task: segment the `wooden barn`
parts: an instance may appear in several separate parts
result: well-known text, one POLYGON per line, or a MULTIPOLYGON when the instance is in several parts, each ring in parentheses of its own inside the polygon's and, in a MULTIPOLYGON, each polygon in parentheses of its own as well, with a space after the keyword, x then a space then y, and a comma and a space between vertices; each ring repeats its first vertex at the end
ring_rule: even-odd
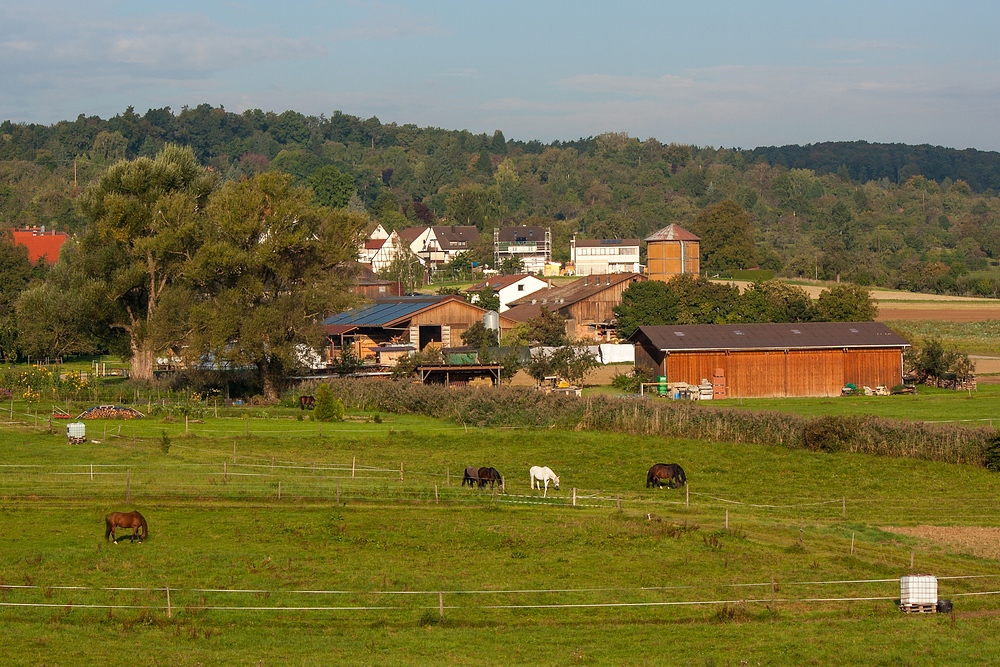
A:
MULTIPOLYGON (((330 340, 330 357, 337 358, 344 345, 353 345, 354 354, 362 360, 375 361, 379 356, 378 351, 405 345, 421 351, 431 343, 447 348, 461 344, 461 334, 476 322, 481 322, 486 311, 454 295, 428 296, 380 298, 369 304, 327 318, 324 322, 324 329, 330 340)), ((499 316, 501 333, 505 333, 516 324, 504 316, 499 316)))
POLYGON ((567 317, 567 336, 572 339, 589 339, 606 341, 614 337, 615 332, 613 308, 621 303, 623 292, 634 282, 647 280, 645 276, 632 273, 587 276, 560 287, 550 287, 541 289, 511 303, 511 307, 503 315, 519 323, 538 317, 542 307, 567 317))
POLYGON ((635 344, 636 367, 644 366, 671 382, 698 384, 708 381, 715 386, 715 396, 721 398, 837 396, 848 382, 858 387, 894 386, 903 383, 903 352, 910 345, 881 322, 816 322, 803 323, 720 325, 676 325, 639 327, 629 339, 635 344))

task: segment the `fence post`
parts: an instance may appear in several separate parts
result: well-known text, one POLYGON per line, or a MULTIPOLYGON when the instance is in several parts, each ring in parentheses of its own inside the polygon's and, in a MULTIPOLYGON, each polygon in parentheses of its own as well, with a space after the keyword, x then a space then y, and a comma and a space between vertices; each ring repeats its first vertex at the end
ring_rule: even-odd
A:
POLYGON ((399 481, 402 482, 403 480, 403 464, 401 461, 400 470, 399 481))
POLYGON ((577 489, 573 487, 572 492, 572 505, 575 507, 577 504, 577 489))
POLYGON ((439 614, 442 619, 444 618, 443 592, 439 592, 439 614))
POLYGON ((434 485, 435 503, 439 503, 438 492, 438 485, 436 484, 434 485))
POLYGON ((689 490, 689 486, 686 481, 685 484, 685 505, 686 509, 689 509, 689 497, 690 493, 689 490))
POLYGON ((730 510, 726 509, 725 514, 725 527, 727 531, 729 528, 729 511, 730 510))
POLYGON ((355 476, 356 461, 356 457, 352 457, 352 478, 356 477, 355 476))
POLYGON ((853 557, 854 553, 855 535, 855 534, 856 533, 852 532, 851 550, 851 554, 853 557))
POLYGON ((189 420, 188 415, 185 415, 185 435, 188 435, 189 431, 189 420))
POLYGON ((167 609, 168 619, 173 617, 172 616, 171 601, 170 596, 170 592, 169 587, 166 587, 166 591, 167 609))
POLYGON ((842 517, 846 519, 846 497, 842 497, 842 517))
POLYGON ((93 464, 90 464, 90 481, 93 481, 93 464))

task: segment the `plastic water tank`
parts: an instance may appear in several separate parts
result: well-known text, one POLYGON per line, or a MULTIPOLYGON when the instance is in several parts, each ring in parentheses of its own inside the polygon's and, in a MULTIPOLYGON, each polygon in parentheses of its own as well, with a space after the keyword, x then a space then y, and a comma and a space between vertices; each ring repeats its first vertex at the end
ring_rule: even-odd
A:
POLYGON ((72 438, 83 438, 86 436, 85 429, 85 424, 80 422, 67 423, 67 437, 72 438))

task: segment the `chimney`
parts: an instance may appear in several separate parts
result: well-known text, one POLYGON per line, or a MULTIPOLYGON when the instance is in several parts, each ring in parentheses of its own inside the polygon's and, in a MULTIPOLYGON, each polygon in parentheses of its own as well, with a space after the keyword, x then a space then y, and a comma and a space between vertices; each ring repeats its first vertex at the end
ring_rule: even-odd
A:
POLYGON ((547 289, 551 289, 552 287, 552 283, 551 279, 547 279, 547 289))
POLYGON ((585 277, 584 282, 584 286, 588 286, 589 284, 589 277, 585 277))

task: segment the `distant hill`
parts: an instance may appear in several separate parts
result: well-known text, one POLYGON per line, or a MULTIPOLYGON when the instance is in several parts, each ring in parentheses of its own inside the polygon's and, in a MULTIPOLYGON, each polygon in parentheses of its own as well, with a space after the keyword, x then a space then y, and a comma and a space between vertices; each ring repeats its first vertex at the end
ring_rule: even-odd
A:
POLYGON ((817 174, 836 173, 843 166, 852 180, 863 182, 886 179, 894 183, 903 183, 911 176, 918 174, 939 182, 945 179, 966 181, 974 192, 994 191, 1000 193, 1000 153, 973 149, 961 150, 929 145, 885 144, 857 141, 853 142, 826 142, 801 146, 795 145, 760 147, 747 152, 753 156, 753 161, 763 160, 772 165, 814 170, 817 174))

